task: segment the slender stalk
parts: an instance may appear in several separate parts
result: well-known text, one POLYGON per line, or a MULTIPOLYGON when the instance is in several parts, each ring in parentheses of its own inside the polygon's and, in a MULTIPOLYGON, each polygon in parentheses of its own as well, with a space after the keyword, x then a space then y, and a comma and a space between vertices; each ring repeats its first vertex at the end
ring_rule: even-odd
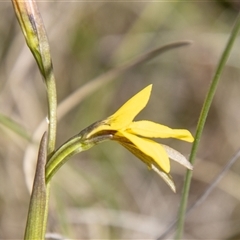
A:
POLYGON ((77 135, 76 136, 72 138, 60 147, 53 155, 49 160, 46 166, 46 183, 49 184, 50 180, 56 171, 66 162, 69 157, 83 150, 84 146, 81 142, 81 136, 77 135))
POLYGON ((91 139, 86 139, 85 136, 91 130, 94 125, 95 127, 95 123, 83 130, 78 134, 71 138, 56 150, 46 165, 46 171, 45 175, 46 179, 46 183, 48 184, 53 176, 66 161, 72 156, 80 152, 87 150, 97 144, 105 141, 111 139, 112 135, 110 134, 106 134, 99 136, 92 137, 91 139))
MULTIPOLYGON (((48 108, 48 122, 49 120, 48 129, 48 137, 47 154, 48 158, 47 159, 47 163, 48 161, 52 155, 52 154, 55 149, 56 138, 57 124, 57 96, 55 80, 50 55, 49 56, 48 63, 49 63, 51 67, 47 73, 46 71, 45 80, 47 88, 48 108)), ((50 195, 50 183, 49 181, 46 185, 45 212, 43 220, 43 226, 42 230, 44 234, 43 236, 45 236, 47 226, 48 212, 49 203, 50 195)), ((46 175, 45 178, 46 180, 46 175)))
POLYGON ((55 149, 56 136, 57 126, 57 95, 56 90, 55 79, 52 70, 51 71, 49 75, 50 76, 46 76, 47 94, 48 100, 48 119, 49 123, 48 130, 48 158, 49 160, 50 156, 55 149))
MULTIPOLYGON (((238 15, 230 36, 222 55, 217 66, 215 73, 212 79, 211 84, 204 102, 198 123, 194 142, 192 148, 189 160, 192 164, 194 163, 199 144, 204 127, 213 98, 215 94, 216 90, 220 77, 225 65, 237 36, 240 29, 240 12, 238 15)), ((176 234, 174 239, 182 239, 186 209, 188 200, 190 186, 192 175, 192 171, 187 171, 184 183, 181 201, 178 216, 178 221, 176 234)))
MULTIPOLYGON (((41 29, 40 27, 41 32, 40 36, 42 36, 43 43, 40 47, 40 51, 42 52, 42 59, 44 70, 44 72, 43 77, 44 77, 47 88, 48 110, 48 120, 49 122, 48 127, 48 133, 47 156, 47 163, 48 161, 52 155, 55 149, 56 138, 57 124, 57 96, 55 80, 51 58, 50 52, 50 48, 48 42, 47 36, 43 25, 41 29)), ((43 220, 42 230, 44 235, 42 236, 45 236, 47 226, 48 212, 50 193, 50 185, 49 181, 46 185, 45 212, 43 220)))

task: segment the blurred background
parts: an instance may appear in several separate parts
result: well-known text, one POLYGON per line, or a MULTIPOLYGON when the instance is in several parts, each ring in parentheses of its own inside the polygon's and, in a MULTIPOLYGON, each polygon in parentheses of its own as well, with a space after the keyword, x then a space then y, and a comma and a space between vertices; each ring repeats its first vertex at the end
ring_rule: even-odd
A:
MULTIPOLYGON (((90 124, 106 117, 114 112, 127 100, 150 83, 153 83, 153 91, 147 107, 138 115, 136 119, 148 119, 175 128, 186 128, 194 134, 203 102, 216 66, 225 46, 239 9, 239 5, 236 1, 138 2, 84 2, 45 1, 38 4, 49 38, 57 86, 59 104, 83 85, 115 68, 153 49, 169 43, 184 40, 192 40, 193 44, 169 51, 116 77, 79 101, 74 107, 68 106, 70 111, 59 116, 57 142, 58 146, 90 124)), ((116 142, 106 142, 83 153, 76 155, 64 165, 54 178, 51 193, 48 232, 57 233, 68 238, 83 239, 158 239, 176 218, 186 169, 172 161, 172 175, 178 190, 175 195, 156 173, 148 170, 144 164, 116 142)), ((46 90, 35 62, 26 44, 13 11, 11 1, 0 3, 0 82, 1 86, 0 113, 17 122, 22 127, 24 138, 0 124, 0 239, 19 239, 23 237, 27 214, 29 199, 28 185, 31 181, 40 137, 43 131, 36 132, 40 124, 45 121, 47 111, 46 90), (33 145, 28 136, 36 136, 33 145)), ((189 203, 194 203, 240 147, 240 50, 239 38, 235 44, 220 81, 202 137, 194 168, 189 203)), ((238 160, 205 201, 187 216, 184 239, 240 239, 240 198, 239 181, 240 164, 238 160)), ((188 157, 191 149, 191 144, 173 139, 163 140, 158 141, 176 149, 188 157)), ((172 239, 174 235, 170 234, 164 239, 172 239)))

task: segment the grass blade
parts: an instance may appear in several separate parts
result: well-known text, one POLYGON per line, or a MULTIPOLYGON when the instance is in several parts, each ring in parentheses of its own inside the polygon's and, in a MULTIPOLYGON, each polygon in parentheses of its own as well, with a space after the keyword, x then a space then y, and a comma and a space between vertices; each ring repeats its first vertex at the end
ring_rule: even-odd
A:
MULTIPOLYGON (((229 56, 233 45, 237 37, 240 27, 240 13, 237 18, 234 26, 231 33, 228 41, 219 61, 214 75, 212 79, 210 87, 204 102, 198 123, 194 142, 192 148, 189 160, 192 164, 194 163, 199 144, 204 127, 208 113, 212 103, 213 98, 215 94, 218 83, 222 72, 229 56)), ((177 233, 176 231, 175 239, 182 239, 183 232, 184 226, 185 214, 187 205, 190 186, 192 175, 192 171, 187 171, 185 179, 180 206, 178 216, 177 233)))

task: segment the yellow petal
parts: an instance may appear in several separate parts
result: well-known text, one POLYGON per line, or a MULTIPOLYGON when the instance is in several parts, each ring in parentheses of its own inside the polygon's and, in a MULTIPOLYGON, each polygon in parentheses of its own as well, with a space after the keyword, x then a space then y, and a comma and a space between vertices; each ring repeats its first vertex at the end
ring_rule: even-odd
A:
POLYGON ((156 138, 175 138, 186 141, 191 142, 194 140, 194 139, 189 131, 184 129, 172 129, 166 126, 156 123, 149 121, 148 121, 142 120, 144 121, 139 121, 133 122, 129 125, 127 131, 134 134, 145 137, 156 138))
MULTIPOLYGON (((151 140, 138 137, 132 134, 122 131, 118 132, 121 134, 139 149, 143 154, 141 157, 141 161, 142 159, 148 166, 155 165, 156 167, 160 167, 160 169, 167 173, 170 171, 170 162, 167 154, 163 147, 159 144, 151 140), (144 155, 148 156, 153 161, 149 162, 149 158, 146 158, 146 161, 144 161, 144 155)), ((123 144, 124 146, 127 144, 123 144)))
POLYGON ((149 100, 151 92, 152 86, 152 84, 145 88, 135 95, 129 100, 120 108, 112 115, 107 119, 107 121, 111 126, 113 129, 118 130, 124 128, 133 121, 133 120, 138 113, 145 107, 149 100))
POLYGON ((129 142, 127 142, 121 141, 123 142, 118 142, 126 148, 141 160, 147 165, 149 169, 152 169, 158 173, 162 178, 170 187, 174 192, 176 192, 176 188, 172 178, 170 174, 163 171, 158 165, 154 165, 151 157, 149 157, 143 153, 134 145, 129 142))

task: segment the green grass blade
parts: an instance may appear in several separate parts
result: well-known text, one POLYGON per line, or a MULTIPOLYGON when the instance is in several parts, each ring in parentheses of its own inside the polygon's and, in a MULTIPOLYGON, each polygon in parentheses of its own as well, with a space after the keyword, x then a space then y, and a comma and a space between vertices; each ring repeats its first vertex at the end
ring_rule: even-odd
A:
MULTIPOLYGON (((237 18, 229 39, 219 61, 214 75, 212 79, 211 84, 204 102, 198 123, 194 142, 192 148, 189 160, 192 164, 194 163, 199 144, 204 127, 208 113, 212 103, 220 77, 233 46, 235 40, 236 40, 240 27, 240 13, 237 18)), ((187 171, 185 179, 180 206, 178 216, 177 233, 176 231, 175 239, 182 239, 186 209, 187 205, 190 186, 192 175, 192 171, 187 171)))

